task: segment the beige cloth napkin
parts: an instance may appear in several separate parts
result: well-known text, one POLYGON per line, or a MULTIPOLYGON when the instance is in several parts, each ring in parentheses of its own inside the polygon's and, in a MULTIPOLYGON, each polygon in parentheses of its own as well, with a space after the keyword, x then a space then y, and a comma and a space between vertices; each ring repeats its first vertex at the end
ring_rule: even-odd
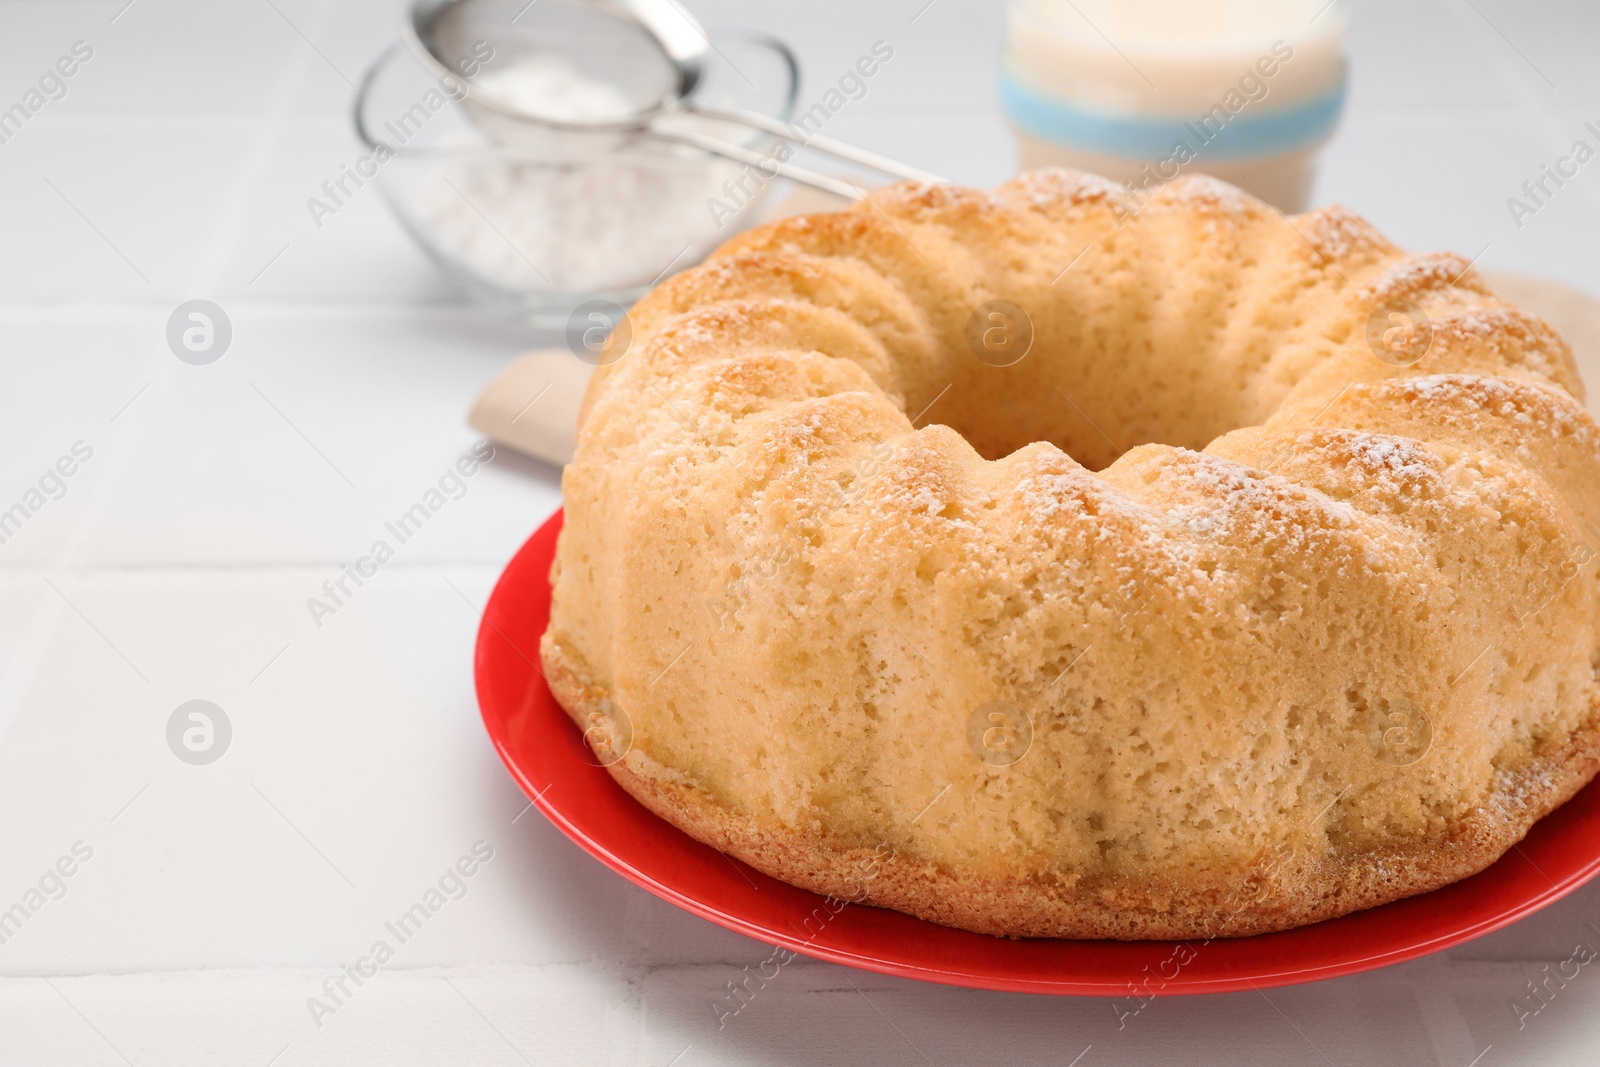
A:
MULTIPOLYGON (((481 392, 469 416, 469 424, 497 444, 559 466, 571 460, 578 411, 593 368, 564 349, 547 349, 531 352, 512 363, 481 392)), ((1600 419, 1600 300, 1558 282, 1511 273, 1485 272, 1485 280, 1494 291, 1522 309, 1543 317, 1565 336, 1573 348, 1589 392, 1589 409, 1600 419)), ((825 204, 819 199, 828 195, 807 190, 784 200, 775 215, 835 209, 839 201, 832 198, 825 204)))

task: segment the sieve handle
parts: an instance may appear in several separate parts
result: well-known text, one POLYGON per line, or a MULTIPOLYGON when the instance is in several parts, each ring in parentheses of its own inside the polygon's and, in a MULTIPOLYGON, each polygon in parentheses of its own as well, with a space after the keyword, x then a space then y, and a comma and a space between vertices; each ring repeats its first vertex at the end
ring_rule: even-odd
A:
POLYGON ((760 168, 764 171, 852 200, 861 200, 866 192, 855 184, 777 159, 749 148, 693 131, 652 126, 648 132, 656 138, 697 148, 739 162, 760 168))
POLYGON ((680 107, 683 111, 729 122, 776 135, 784 139, 849 162, 859 164, 901 179, 931 184, 945 184, 944 178, 878 154, 818 133, 809 135, 789 122, 754 110, 720 105, 707 105, 687 101, 680 107))

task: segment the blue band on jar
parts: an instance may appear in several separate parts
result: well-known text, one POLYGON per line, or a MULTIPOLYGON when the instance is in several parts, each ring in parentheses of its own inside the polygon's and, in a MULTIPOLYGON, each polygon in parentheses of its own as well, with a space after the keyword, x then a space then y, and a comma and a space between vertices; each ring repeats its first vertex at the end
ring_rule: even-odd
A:
POLYGON ((1188 118, 1129 117, 1085 110, 1040 93, 1003 68, 999 82, 1004 113, 1019 130, 1036 138, 1099 154, 1132 159, 1159 159, 1171 156, 1181 141, 1195 156, 1213 160, 1258 158, 1309 147, 1327 138, 1335 129, 1344 104, 1348 83, 1346 78, 1325 94, 1289 108, 1252 112, 1262 102, 1249 100, 1239 112, 1230 114, 1220 102, 1211 113, 1188 118))

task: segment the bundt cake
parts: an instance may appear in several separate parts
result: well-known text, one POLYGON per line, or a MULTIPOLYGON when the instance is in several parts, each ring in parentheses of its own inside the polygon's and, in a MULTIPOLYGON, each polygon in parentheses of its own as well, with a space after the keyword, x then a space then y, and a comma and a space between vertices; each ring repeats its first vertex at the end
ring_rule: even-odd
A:
POLYGON ((796 886, 991 935, 1125 939, 1236 936, 1297 926, 1430 890, 1485 868, 1596 771, 1600 441, 1567 345, 1545 324, 1496 298, 1457 255, 1406 256, 1355 214, 1333 206, 1292 218, 1208 177, 1177 179, 1141 204, 1099 178, 1057 170, 1026 174, 990 193, 952 186, 896 185, 843 212, 791 218, 745 234, 656 289, 632 311, 632 346, 592 381, 571 466, 542 659, 551 687, 619 783, 648 808, 696 838, 796 886))

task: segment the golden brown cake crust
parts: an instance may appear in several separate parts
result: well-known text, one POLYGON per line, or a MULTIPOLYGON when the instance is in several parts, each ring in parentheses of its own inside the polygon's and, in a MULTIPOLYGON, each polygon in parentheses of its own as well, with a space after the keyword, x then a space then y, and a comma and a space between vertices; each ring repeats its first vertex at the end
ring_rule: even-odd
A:
MULTIPOLYGON (((1270 861, 1221 898, 1208 887, 1121 885, 1113 880, 1067 884, 1042 880, 989 880, 902 858, 879 848, 837 849, 823 835, 775 834, 721 806, 635 750, 607 767, 613 778, 647 809, 701 842, 729 854, 778 879, 835 899, 891 908, 952 927, 1003 937, 1150 939, 1241 937, 1305 925, 1436 889, 1485 869, 1525 836, 1530 826, 1575 795, 1600 770, 1600 719, 1592 718, 1567 749, 1538 753, 1522 771, 1504 777, 1493 808, 1477 809, 1441 836, 1349 857, 1343 869, 1324 867, 1292 876, 1270 861)), ((586 730, 606 720, 603 692, 581 680, 558 645, 546 644, 543 657, 551 690, 578 726, 586 730)))
POLYGON ((1352 213, 1331 207, 1290 220, 1212 179, 1179 179, 1136 210, 1099 179, 1058 171, 1025 175, 991 193, 946 186, 892 186, 850 211, 790 219, 740 236, 702 265, 668 280, 633 310, 633 348, 593 379, 572 464, 542 656, 552 689, 630 795, 692 836, 795 885, 983 933, 1014 937, 1209 938, 1292 928, 1433 889, 1486 868, 1600 769, 1600 440, 1567 346, 1546 324, 1498 300, 1459 256, 1407 256, 1352 213), (1032 348, 1009 363, 975 347, 995 305, 1022 312, 1032 348))

